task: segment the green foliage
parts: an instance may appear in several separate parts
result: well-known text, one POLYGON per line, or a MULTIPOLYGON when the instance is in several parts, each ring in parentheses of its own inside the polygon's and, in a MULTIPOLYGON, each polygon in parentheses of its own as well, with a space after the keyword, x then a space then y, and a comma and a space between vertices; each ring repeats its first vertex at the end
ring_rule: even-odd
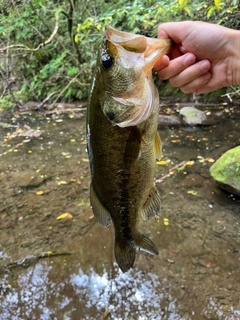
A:
POLYGON ((0 17, 1 21, 0 28, 0 99, 4 99, 14 105, 18 104, 22 96, 24 101, 31 99, 41 101, 49 96, 49 101, 58 98, 62 100, 69 100, 80 99, 87 96, 95 63, 97 49, 101 41, 105 25, 109 24, 122 30, 156 37, 158 25, 163 22, 186 20, 203 20, 222 24, 229 27, 238 28, 240 19, 238 0, 136 0, 132 1, 126 0, 91 0, 87 1, 67 0, 26 0, 16 1, 0 0, 0 17))

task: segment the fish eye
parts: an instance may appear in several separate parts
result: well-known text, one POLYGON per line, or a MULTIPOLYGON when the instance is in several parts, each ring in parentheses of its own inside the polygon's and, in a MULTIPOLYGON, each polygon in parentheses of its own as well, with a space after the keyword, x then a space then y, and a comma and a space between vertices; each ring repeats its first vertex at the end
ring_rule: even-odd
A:
POLYGON ((104 54, 102 57, 102 63, 103 67, 107 69, 108 69, 109 67, 110 69, 113 64, 113 58, 108 55, 109 54, 104 54))

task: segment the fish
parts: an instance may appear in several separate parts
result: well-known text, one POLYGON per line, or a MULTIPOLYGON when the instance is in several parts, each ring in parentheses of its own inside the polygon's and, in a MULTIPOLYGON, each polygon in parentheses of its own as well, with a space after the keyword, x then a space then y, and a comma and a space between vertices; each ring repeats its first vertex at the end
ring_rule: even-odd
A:
POLYGON ((87 119, 86 123, 87 145, 91 176, 90 191, 90 204, 96 220, 105 227, 109 227, 111 220, 114 226, 115 240, 114 252, 117 263, 122 272, 126 272, 133 267, 136 256, 137 250, 142 250, 154 255, 158 255, 158 249, 146 234, 140 231, 138 226, 141 216, 145 221, 159 214, 161 203, 160 193, 154 184, 156 158, 161 158, 161 140, 157 132, 159 109, 159 94, 152 77, 152 71, 154 63, 171 50, 171 39, 156 39, 117 30, 110 26, 105 26, 105 33, 99 48, 94 76, 92 81, 87 108, 87 119))

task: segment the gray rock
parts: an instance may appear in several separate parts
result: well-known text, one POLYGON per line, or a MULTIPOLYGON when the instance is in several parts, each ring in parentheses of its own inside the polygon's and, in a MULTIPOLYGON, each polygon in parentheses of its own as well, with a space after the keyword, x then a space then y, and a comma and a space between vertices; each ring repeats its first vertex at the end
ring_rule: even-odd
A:
POLYGON ((182 117, 184 122, 190 125, 195 125, 202 124, 206 118, 205 112, 202 111, 197 109, 194 107, 183 107, 179 112, 182 117))

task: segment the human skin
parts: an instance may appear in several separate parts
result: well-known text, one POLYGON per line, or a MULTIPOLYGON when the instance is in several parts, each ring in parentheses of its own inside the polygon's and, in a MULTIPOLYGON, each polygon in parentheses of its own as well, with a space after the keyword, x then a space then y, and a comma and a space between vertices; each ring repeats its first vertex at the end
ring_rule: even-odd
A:
POLYGON ((240 84, 240 31, 209 23, 198 21, 184 21, 182 22, 173 22, 161 24, 158 29, 158 37, 165 39, 169 38, 173 40, 174 44, 173 48, 169 55, 166 55, 160 60, 155 63, 154 67, 160 79, 169 80, 170 84, 175 87, 179 87, 184 93, 195 93, 197 94, 211 92, 225 86, 229 86, 235 84, 240 84))

